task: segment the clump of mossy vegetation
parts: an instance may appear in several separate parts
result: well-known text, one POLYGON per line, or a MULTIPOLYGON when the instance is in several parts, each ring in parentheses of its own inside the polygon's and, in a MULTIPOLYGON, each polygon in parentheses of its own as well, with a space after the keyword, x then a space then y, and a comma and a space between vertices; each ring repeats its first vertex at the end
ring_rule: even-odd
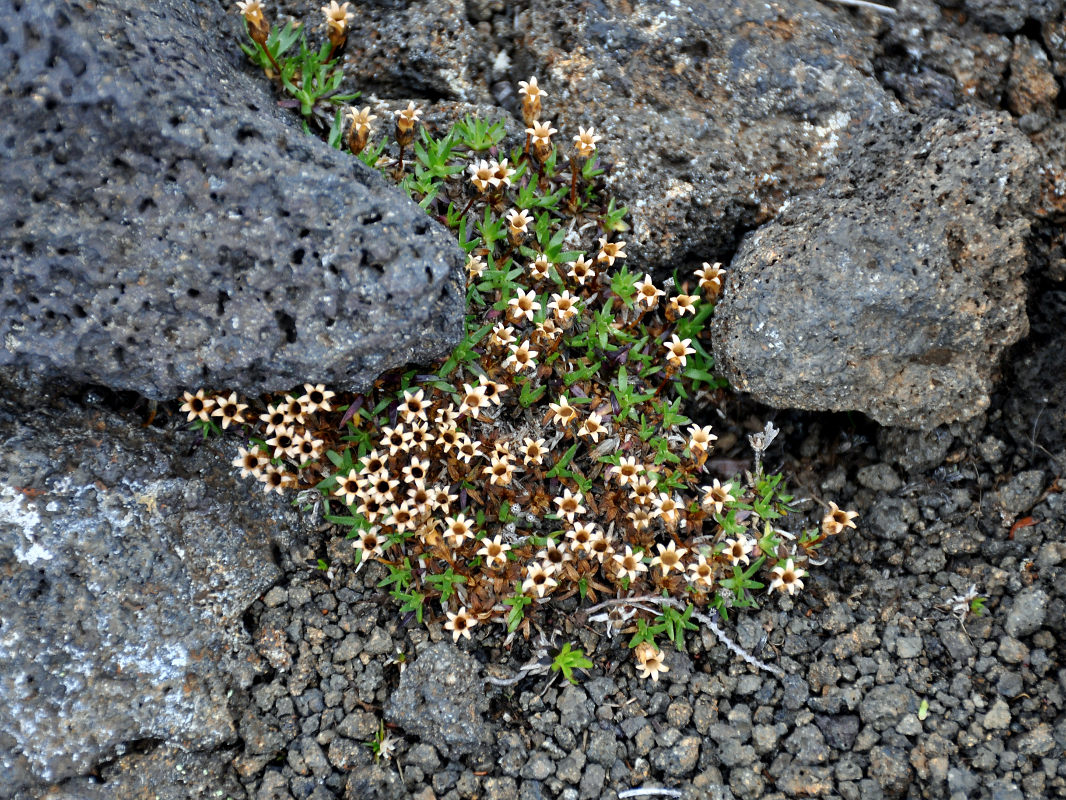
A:
MULTIPOLYGON (((717 438, 710 426, 689 419, 723 386, 712 374, 705 326, 722 289, 723 269, 717 263, 659 283, 628 264, 625 210, 607 195, 598 156, 599 133, 583 127, 564 146, 544 111, 545 91, 533 78, 520 84, 526 140, 505 151, 505 124, 467 116, 438 138, 427 131, 414 104, 396 112, 392 137, 375 139, 371 109, 339 111, 321 135, 391 177, 452 231, 467 257, 466 337, 441 365, 386 373, 366 392, 337 394, 320 384, 261 399, 242 400, 234 393, 186 393, 182 411, 204 431, 235 432, 245 440, 233 462, 242 476, 259 481, 264 490, 319 497, 327 520, 349 530, 355 565, 379 560, 389 573, 380 584, 415 621, 441 621, 456 641, 480 625, 496 624, 528 637, 540 606, 578 595, 588 618, 627 635, 643 676, 656 680, 666 668, 658 642, 665 638, 683 649, 685 631, 715 624, 716 615, 755 605, 758 592, 796 593, 826 538, 854 525, 855 513, 831 505, 819 528, 791 533, 784 526, 791 505, 781 475, 765 472, 761 456, 777 432, 771 425, 752 439, 754 467, 724 482, 706 475, 707 460, 717 438)), ((285 57, 294 35, 272 32, 257 0, 241 4, 253 46, 245 50, 290 92, 305 79, 306 40, 297 56, 285 57)), ((343 41, 349 5, 324 7, 330 34, 313 61, 330 69, 343 41)), ((589 662, 567 646, 552 662, 568 677, 589 662)), ((333 71, 313 78, 312 86, 339 86, 333 71)))

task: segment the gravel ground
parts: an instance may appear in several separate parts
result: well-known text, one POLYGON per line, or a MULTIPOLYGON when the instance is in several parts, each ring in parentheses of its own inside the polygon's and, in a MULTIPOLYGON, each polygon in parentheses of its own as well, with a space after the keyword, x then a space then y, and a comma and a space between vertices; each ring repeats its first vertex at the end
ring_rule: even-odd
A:
MULTIPOLYGON (((673 787, 684 797, 882 797, 1021 798, 1066 796, 1066 669, 1060 637, 1066 613, 1066 500, 1059 477, 1066 459, 1063 411, 1066 335, 1060 323, 1066 292, 1034 286, 1030 308, 1034 334, 1013 352, 990 411, 972 422, 922 434, 889 429, 843 415, 776 415, 784 434, 770 456, 789 473, 813 520, 821 496, 861 512, 860 527, 830 544, 827 562, 794 599, 776 596, 759 611, 738 614, 725 626, 743 647, 786 670, 780 679, 742 663, 708 633, 690 634, 686 654, 667 649, 669 670, 657 684, 637 677, 623 637, 608 639, 602 626, 582 625, 565 603, 542 621, 544 633, 582 646, 595 663, 577 687, 537 674, 504 688, 485 680, 510 675, 537 649, 519 638, 507 649, 497 626, 477 629, 473 641, 454 646, 438 622, 425 627, 404 619, 377 584, 385 572, 373 563, 357 574, 349 568, 351 544, 327 530, 281 554, 285 578, 251 607, 246 619, 263 660, 263 675, 237 709, 244 750, 234 764, 251 798, 290 798, 613 798, 634 787, 673 787), (954 614, 951 599, 972 587, 988 601, 982 616, 954 614), (383 725, 396 746, 389 759, 375 760, 367 745, 383 725), (320 557, 334 565, 328 573, 315 568, 320 557)), ((725 415, 757 427, 770 411, 736 405, 725 415)), ((722 443, 744 438, 722 424, 722 443)))

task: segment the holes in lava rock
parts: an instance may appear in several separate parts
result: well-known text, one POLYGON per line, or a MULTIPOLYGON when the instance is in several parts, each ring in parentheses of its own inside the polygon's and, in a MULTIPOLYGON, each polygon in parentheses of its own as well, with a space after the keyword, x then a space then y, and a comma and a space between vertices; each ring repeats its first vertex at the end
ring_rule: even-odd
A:
POLYGON ((280 330, 283 332, 286 342, 291 344, 297 341, 297 330, 295 320, 292 316, 282 311, 275 311, 274 316, 280 330))

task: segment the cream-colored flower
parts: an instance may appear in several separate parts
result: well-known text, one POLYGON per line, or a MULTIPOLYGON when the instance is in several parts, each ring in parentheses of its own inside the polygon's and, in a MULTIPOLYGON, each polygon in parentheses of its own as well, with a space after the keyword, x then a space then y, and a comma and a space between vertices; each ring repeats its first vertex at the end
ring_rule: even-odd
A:
POLYGON ((651 514, 647 508, 639 506, 626 514, 634 530, 639 532, 646 529, 650 526, 652 519, 651 514))
POLYGON ((835 502, 830 502, 830 509, 823 518, 821 525, 822 531, 826 536, 838 534, 843 531, 846 527, 856 529, 856 525, 853 520, 858 517, 858 513, 854 511, 845 511, 840 509, 835 502))
POLYGON ((526 566, 526 576, 521 588, 523 594, 528 594, 535 591, 537 597, 542 598, 546 592, 558 586, 558 583, 544 567, 541 563, 535 562, 526 566))
POLYGON ((377 115, 371 114, 371 108, 368 106, 360 110, 355 108, 348 109, 346 116, 351 128, 362 134, 367 135, 372 132, 373 128, 372 123, 378 119, 377 115))
POLYGON ((384 541, 377 527, 373 527, 368 530, 363 531, 356 542, 355 547, 362 551, 361 559, 366 559, 372 556, 382 556, 384 541))
POLYGON ((533 280, 537 282, 547 279, 550 275, 550 270, 551 264, 545 255, 539 255, 536 259, 529 264, 528 270, 533 280))
POLYGON ((415 514, 406 500, 403 503, 393 508, 391 512, 385 521, 385 525, 394 528, 396 532, 401 533, 411 530, 415 527, 415 514))
POLYGON ((754 542, 743 534, 739 534, 735 539, 725 539, 723 554, 729 558, 734 566, 738 565, 742 562, 746 565, 750 565, 750 555, 754 546, 754 542))
POLYGON ((288 450, 292 447, 295 434, 292 426, 283 426, 275 429, 273 437, 266 440, 266 444, 273 449, 272 458, 277 459, 288 455, 288 450))
POLYGON ((583 254, 572 262, 567 262, 570 267, 568 275, 576 280, 578 284, 583 286, 586 280, 590 280, 595 277, 594 261, 586 260, 583 254))
POLYGON ((574 551, 579 553, 587 550, 590 542, 597 532, 596 526, 591 523, 576 523, 571 530, 568 531, 566 535, 571 542, 570 546, 574 551))
POLYGON ((358 513, 364 516, 366 520, 373 524, 379 522, 384 512, 384 505, 380 501, 373 497, 363 497, 360 503, 356 509, 358 513))
POLYGON ((469 255, 466 262, 465 267, 467 274, 470 279, 475 279, 481 276, 487 268, 486 264, 480 256, 476 255, 469 255))
POLYGON ((291 395, 285 395, 284 402, 284 409, 289 419, 297 424, 301 425, 305 423, 306 413, 304 407, 301 401, 291 395))
POLYGON ((711 426, 705 426, 701 427, 693 423, 687 430, 689 435, 688 444, 690 451, 694 454, 707 452, 713 443, 718 437, 711 432, 711 426))
POLYGON ((360 459, 361 466, 361 472, 365 475, 372 475, 387 469, 387 462, 385 458, 376 447, 360 459))
POLYGON ((411 425, 410 433, 411 437, 410 442, 410 448, 423 451, 427 450, 429 445, 435 441, 435 436, 429 432, 428 422, 416 422, 411 425))
POLYGON ((325 14, 328 28, 343 34, 347 29, 349 24, 355 15, 349 10, 350 2, 345 2, 340 6, 335 0, 331 0, 330 5, 321 7, 321 11, 325 14))
POLYGON ((558 516, 566 520, 572 524, 576 515, 585 513, 586 509, 582 504, 583 495, 579 492, 573 494, 570 489, 564 488, 563 494, 553 499, 553 503, 558 506, 558 516))
POLYGON ((450 493, 448 487, 440 486, 435 486, 432 492, 431 503, 434 510, 439 512, 445 516, 449 515, 452 503, 458 499, 457 495, 450 493))
POLYGON ((512 238, 517 240, 528 232, 528 226, 533 223, 533 219, 526 210, 512 208, 507 212, 506 217, 509 232, 512 238))
POLYGON ((630 545, 626 545, 625 553, 617 553, 612 556, 613 561, 616 562, 620 575, 628 578, 631 582, 636 580, 638 573, 647 573, 648 567, 642 562, 642 553, 634 553, 630 545))
POLYGON ((674 497, 665 492, 660 492, 657 497, 653 498, 654 508, 653 515, 662 519, 665 524, 671 528, 677 525, 682 507, 674 497))
POLYGON ((474 520, 467 518, 463 512, 454 517, 449 517, 444 520, 444 535, 449 541, 452 546, 458 548, 468 539, 474 539, 474 520))
POLYGON ((532 289, 527 292, 520 288, 516 288, 516 296, 508 301, 508 309, 511 320, 517 323, 524 318, 529 322, 533 321, 535 313, 541 309, 541 305, 537 298, 536 294, 532 289))
POLYGON ((427 414, 428 404, 425 400, 424 395, 424 390, 420 387, 417 391, 403 390, 403 400, 399 403, 398 412, 404 422, 409 423, 419 419, 428 423, 428 418, 427 414))
POLYGON ((510 166, 506 158, 498 162, 495 161, 491 162, 495 167, 495 176, 498 180, 500 186, 507 187, 511 186, 512 178, 516 172, 515 168, 510 166))
POLYGON ((291 420, 282 404, 276 405, 268 405, 266 413, 259 416, 260 420, 266 423, 265 434, 270 435, 278 428, 286 426, 291 420))
POLYGON ((590 126, 586 129, 579 126, 579 134, 573 137, 576 149, 581 157, 588 158, 592 156, 596 149, 596 145, 603 137, 595 133, 594 128, 590 126))
POLYGON ((335 392, 326 389, 323 384, 314 385, 308 384, 304 384, 304 394, 299 399, 308 413, 313 413, 317 411, 329 412, 333 410, 330 401, 335 396, 335 392))
POLYGON ((616 478, 620 486, 635 483, 639 474, 643 470, 643 466, 638 464, 636 457, 631 457, 621 456, 617 466, 613 466, 608 469, 608 475, 613 476, 616 478))
POLYGON ((797 589, 802 589, 804 585, 801 578, 808 574, 805 570, 795 567, 793 559, 788 557, 783 567, 779 564, 770 571, 773 577, 768 589, 768 593, 776 589, 782 592, 786 591, 792 596, 797 589))
POLYGON ((553 293, 551 302, 548 303, 548 307, 562 326, 566 328, 572 320, 577 314, 579 309, 577 302, 578 298, 572 296, 568 290, 565 290, 561 293, 553 293))
POLYGON ((578 431, 578 435, 582 436, 586 436, 594 442, 598 442, 599 437, 608 431, 601 415, 592 411, 584 421, 578 431))
POLYGON ((659 301, 659 297, 665 295, 664 291, 655 287, 649 274, 645 274, 642 281, 635 284, 636 293, 636 301, 644 305, 649 309, 655 308, 659 301))
POLYGON ((295 483, 295 479, 282 468, 271 464, 266 467, 264 471, 260 474, 259 479, 264 485, 264 492, 268 494, 272 491, 276 491, 279 494, 283 494, 285 489, 291 488, 295 483))
POLYGON ((507 347, 517 341, 514 335, 514 328, 502 322, 498 322, 493 329, 490 336, 490 345, 502 349, 507 347))
POLYGON ((537 78, 534 76, 527 81, 519 81, 519 94, 530 100, 540 101, 547 94, 539 87, 537 78))
POLYGON ((670 342, 665 342, 663 346, 667 353, 667 360, 681 368, 687 365, 687 355, 693 354, 697 351, 691 347, 691 339, 681 339, 674 333, 670 342))
POLYGON ((407 501, 415 516, 420 517, 427 515, 433 511, 433 491, 427 488, 423 485, 415 485, 408 489, 407 496, 407 501))
POLYGON ((482 469, 482 474, 489 476, 490 484, 502 486, 508 486, 512 482, 515 466, 510 463, 509 459, 498 457, 491 457, 490 465, 482 469))
POLYGON ((454 425, 438 430, 437 441, 442 447, 445 453, 450 453, 452 449, 457 449, 461 446, 464 436, 454 425))
POLYGON ((444 626, 445 629, 452 631, 453 638, 453 642, 457 642, 461 636, 466 637, 469 641, 471 628, 477 624, 477 619, 467 611, 466 607, 461 607, 458 612, 454 613, 450 611, 446 612, 448 619, 444 626))
POLYGON ((498 566, 503 567, 507 561, 506 553, 511 550, 511 546, 503 542, 501 535, 496 535, 493 539, 485 538, 482 542, 482 547, 477 551, 477 555, 483 556, 487 567, 492 568, 498 566))
POLYGON ((382 444, 388 447, 390 456, 394 456, 401 452, 409 452, 412 441, 412 435, 410 431, 406 429, 403 423, 399 423, 393 427, 385 426, 382 429, 382 444))
POLYGON ((399 486, 399 481, 390 477, 389 473, 383 472, 372 477, 368 486, 371 496, 383 506, 394 501, 396 488, 399 486))
POLYGON ((713 294, 717 293, 721 288, 725 273, 721 263, 717 262, 711 265, 706 262, 702 262, 703 269, 695 271, 695 275, 699 280, 699 285, 703 290, 713 294))
POLYGON ((589 555, 590 559, 595 558, 602 564, 606 558, 610 557, 614 552, 613 546, 609 538, 601 531, 597 531, 590 539, 586 546, 586 551, 589 555))
POLYGON ((237 3, 238 8, 242 15, 250 25, 262 25, 264 21, 264 7, 261 0, 239 0, 237 3))
POLYGON ((530 342, 526 341, 519 346, 510 345, 511 354, 501 363, 503 367, 517 373, 527 370, 535 371, 537 366, 535 359, 539 351, 529 349, 530 342))
POLYGON ((470 180, 479 192, 484 193, 491 188, 499 187, 501 182, 496 174, 498 165, 494 162, 483 160, 479 161, 474 161, 468 168, 470 175, 470 180))
POLYGON ((615 259, 627 259, 627 254, 623 251, 626 245, 626 241, 614 242, 608 242, 607 237, 600 237, 599 240, 600 249, 597 257, 597 261, 607 261, 608 266, 613 266, 615 259))
POLYGON ((696 309, 695 305, 699 298, 697 295, 679 294, 670 300, 669 308, 679 317, 683 317, 686 313, 690 313, 695 317, 696 309))
POLYGON ((714 513, 721 514, 726 503, 735 502, 736 498, 731 493, 732 487, 732 483, 727 483, 723 486, 718 479, 714 479, 711 485, 700 487, 704 494, 701 501, 702 508, 709 513, 713 509, 714 513))
POLYGON ((565 542, 557 543, 553 540, 549 539, 546 543, 545 547, 536 553, 535 558, 539 560, 550 574, 556 574, 562 571, 563 565, 567 562, 572 560, 573 556, 568 550, 565 542))
POLYGON ((532 146, 537 147, 549 147, 551 144, 551 136, 558 132, 555 128, 551 127, 551 123, 542 123, 539 121, 534 121, 531 127, 526 129, 526 133, 531 137, 530 141, 532 146))
POLYGON ((634 651, 639 663, 638 669, 640 678, 652 678, 653 682, 658 682, 660 674, 668 672, 669 668, 665 665, 663 653, 650 642, 642 642, 634 651))
POLYGON ((523 451, 523 463, 537 465, 542 464, 544 456, 547 452, 544 439, 540 438, 534 439, 527 436, 523 442, 522 453, 523 451))
POLYGON ((562 332, 551 317, 547 318, 535 326, 531 339, 536 343, 543 346, 548 346, 558 338, 562 332))
POLYGON ((640 476, 632 482, 630 490, 632 498, 637 505, 644 506, 649 505, 656 495, 656 490, 654 484, 645 476, 640 476))
POLYGON ((269 463, 269 457, 260 450, 258 446, 253 446, 248 449, 240 446, 238 456, 231 462, 234 467, 240 468, 240 478, 246 478, 250 476, 257 478, 260 474, 263 467, 269 463))
POLYGON ((404 132, 412 130, 418 121, 418 117, 422 115, 422 110, 416 107, 413 101, 409 101, 408 108, 401 110, 397 110, 394 112, 397 117, 396 125, 398 129, 404 132))
POLYGON ((416 456, 411 458, 409 464, 402 469, 402 473, 408 486, 423 486, 428 477, 430 467, 430 463, 428 459, 420 459, 416 456))
POLYGON ((237 393, 232 391, 228 398, 215 398, 216 408, 211 412, 211 416, 216 416, 221 417, 221 425, 222 429, 227 429, 231 423, 235 423, 240 424, 245 422, 243 411, 248 408, 247 404, 239 403, 237 393))
POLYGON ((480 375, 478 387, 487 401, 493 405, 500 406, 502 402, 502 394, 510 390, 506 384, 496 382, 492 380, 485 375, 480 375))
POLYGON ((294 437, 291 451, 292 457, 302 464, 318 459, 321 455, 324 449, 325 444, 323 440, 315 438, 309 431, 305 432, 294 437))
POLYGON ((576 409, 569 404, 568 400, 565 396, 561 396, 558 403, 549 403, 549 407, 553 413, 552 416, 556 424, 563 426, 567 425, 577 417, 578 413, 576 409))
POLYGON ((675 570, 683 572, 684 568, 682 561, 682 557, 689 551, 685 548, 677 548, 675 543, 672 539, 667 547, 659 543, 656 546, 660 554, 652 558, 651 562, 652 566, 659 566, 664 576, 668 575, 670 571, 675 570))
POLYGON ((463 441, 459 444, 456 455, 456 458, 465 463, 469 464, 475 458, 481 455, 480 450, 481 442, 472 440, 468 437, 464 436, 463 441))
POLYGON ((460 414, 471 414, 476 415, 480 408, 487 407, 491 404, 484 392, 483 387, 479 386, 475 388, 468 383, 464 383, 464 395, 460 407, 460 414))
POLYGON ((688 568, 688 579, 691 584, 703 590, 708 590, 713 587, 714 580, 713 564, 707 560, 705 555, 699 554, 697 562, 690 564, 688 568))
POLYGON ((211 410, 215 404, 215 400, 205 396, 203 389, 199 389, 195 394, 185 391, 184 396, 185 403, 180 407, 180 411, 189 415, 187 421, 191 421, 195 419, 206 421, 210 420, 211 410))

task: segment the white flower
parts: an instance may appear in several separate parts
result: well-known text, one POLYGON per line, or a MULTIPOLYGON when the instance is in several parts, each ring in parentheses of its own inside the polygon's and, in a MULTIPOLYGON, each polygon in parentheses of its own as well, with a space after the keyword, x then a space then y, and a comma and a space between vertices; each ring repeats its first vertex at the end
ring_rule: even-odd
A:
POLYGON ((461 607, 457 613, 446 612, 448 619, 444 626, 445 629, 452 631, 453 637, 453 642, 457 642, 460 637, 465 636, 469 641, 470 637, 470 629, 477 624, 476 618, 469 614, 465 607, 461 607))
POLYGON ((477 551, 477 555, 484 556, 486 565, 491 568, 495 566, 504 566, 507 561, 506 553, 511 549, 510 545, 502 542, 502 535, 496 535, 493 539, 485 538, 482 542, 482 547, 477 551))
POLYGON ((782 592, 787 591, 790 595, 794 595, 796 589, 803 589, 803 583, 801 578, 808 573, 802 569, 796 568, 792 558, 788 558, 783 567, 779 564, 771 570, 773 577, 767 592, 777 589, 782 592))

